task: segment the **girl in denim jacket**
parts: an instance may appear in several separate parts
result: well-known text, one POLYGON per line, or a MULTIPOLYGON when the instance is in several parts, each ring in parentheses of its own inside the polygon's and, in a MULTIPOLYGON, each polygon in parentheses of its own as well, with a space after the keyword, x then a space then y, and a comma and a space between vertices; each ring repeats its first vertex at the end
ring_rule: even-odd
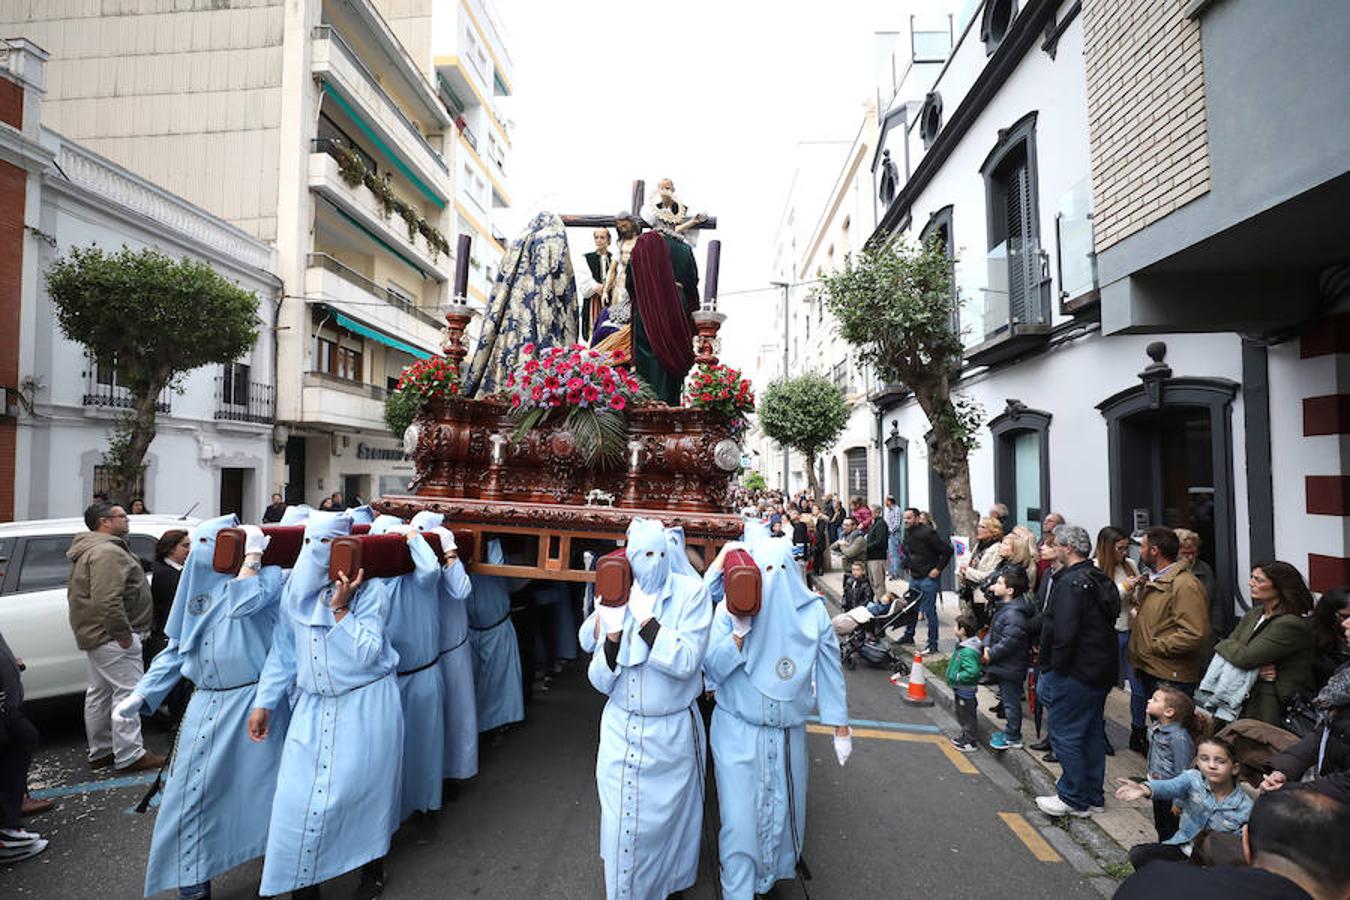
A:
POLYGON ((1175 834, 1164 842, 1139 844, 1130 849, 1130 860, 1136 869, 1153 860, 1183 861, 1189 858, 1193 841, 1204 830, 1238 835, 1249 817, 1254 802, 1237 784, 1237 769, 1231 744, 1219 738, 1206 738, 1198 743, 1195 768, 1188 769, 1176 777, 1163 780, 1150 779, 1142 784, 1120 778, 1116 799, 1131 801, 1152 797, 1157 800, 1176 802, 1181 808, 1180 825, 1175 834))

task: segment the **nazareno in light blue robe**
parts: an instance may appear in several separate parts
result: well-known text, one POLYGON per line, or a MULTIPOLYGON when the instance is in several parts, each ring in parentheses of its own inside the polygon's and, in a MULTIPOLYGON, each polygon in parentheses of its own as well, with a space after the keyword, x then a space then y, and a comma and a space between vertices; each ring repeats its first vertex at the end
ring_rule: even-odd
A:
MULTIPOLYGON (((385 633, 399 660, 398 684, 404 721, 400 822, 415 812, 441 809, 444 753, 443 688, 436 662, 439 654, 439 619, 440 565, 428 542, 419 536, 408 542, 416 571, 401 577, 373 579, 368 588, 382 591, 389 612, 385 633)), ((371 534, 387 534, 391 524, 401 525, 401 519, 382 515, 372 522, 371 534)))
POLYGON ((464 780, 474 777, 478 770, 478 723, 475 691, 473 650, 470 645, 467 600, 472 590, 472 585, 462 562, 458 558, 443 568, 440 583, 440 652, 438 667, 442 680, 444 703, 444 758, 443 777, 451 779, 464 780))
POLYGON ((287 732, 272 810, 260 894, 271 896, 328 880, 385 855, 399 820, 401 758, 404 724, 397 682, 398 657, 384 635, 388 612, 383 592, 363 586, 352 601, 348 614, 337 624, 328 603, 332 590, 327 573, 330 539, 350 532, 351 519, 344 513, 313 512, 306 523, 305 544, 285 586, 276 635, 259 683, 253 706, 274 709, 292 686, 297 687, 295 706, 287 732))
MULTIPOLYGON (((480 733, 524 720, 523 685, 518 641, 510 616, 510 597, 507 578, 470 572, 468 576, 473 589, 467 601, 469 643, 473 654, 477 723, 480 733)), ((503 564, 504 556, 499 541, 489 540, 486 560, 491 564, 503 564)))
POLYGON ((610 669, 601 639, 596 636, 596 614, 589 616, 578 631, 582 648, 592 656, 587 673, 593 686, 609 697, 602 714, 595 772, 601 808, 600 850, 605 870, 606 895, 611 900, 651 900, 691 887, 697 879, 706 769, 705 731, 695 702, 702 689, 701 666, 713 609, 700 579, 671 571, 668 539, 659 521, 637 518, 630 523, 625 550, 634 571, 635 586, 657 597, 653 617, 661 624, 650 647, 640 634, 639 624, 629 615, 624 627, 615 669, 610 669))
MULTIPOLYGON (((465 781, 475 776, 478 770, 478 733, 472 650, 469 644, 469 628, 466 602, 473 587, 462 561, 457 558, 442 567, 439 594, 439 654, 437 667, 442 681, 443 696, 444 752, 443 778, 465 781)), ((443 525, 443 517, 437 513, 422 510, 411 519, 411 524, 420 530, 429 530, 443 525)))
POLYGON ((805 719, 817 708, 824 725, 847 724, 847 704, 837 641, 824 602, 804 586, 786 540, 758 540, 749 547, 763 575, 762 607, 739 651, 734 643, 731 620, 722 597, 721 573, 710 575, 709 586, 717 602, 703 670, 716 688, 716 704, 710 728, 721 820, 719 843, 722 890, 725 900, 750 900, 755 893, 766 893, 777 880, 793 877, 805 835, 808 764, 805 719))
POLYGON ((212 569, 216 537, 221 529, 238 525, 237 517, 230 515, 202 522, 190 532, 192 548, 185 562, 166 627, 169 640, 136 687, 146 716, 159 706, 182 677, 196 685, 178 730, 177 744, 166 774, 151 843, 145 883, 145 895, 206 882, 239 864, 264 854, 268 819, 258 811, 271 805, 290 709, 283 701, 274 712, 269 739, 255 744, 245 732, 255 686, 272 641, 281 589, 281 569, 267 566, 258 577, 239 579, 212 569))

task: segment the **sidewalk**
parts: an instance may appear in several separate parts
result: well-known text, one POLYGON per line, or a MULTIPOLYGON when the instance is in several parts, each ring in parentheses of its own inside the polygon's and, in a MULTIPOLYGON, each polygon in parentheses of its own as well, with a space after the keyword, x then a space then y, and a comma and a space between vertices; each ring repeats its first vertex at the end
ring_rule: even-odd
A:
MULTIPOLYGON (((1129 694, 1127 690, 1111 690, 1105 708, 1107 733, 1117 752, 1106 760, 1105 812, 1084 820, 1068 819, 1073 836, 1109 861, 1124 861, 1124 852, 1135 844, 1157 840, 1150 809, 1116 800, 1113 795, 1116 779, 1146 776, 1146 758, 1128 749, 1130 727, 1129 694), (1107 837, 1116 847, 1102 846, 1101 837, 1107 837), (1097 828, 1081 826, 1092 822, 1097 828)), ((954 593, 946 591, 939 599, 939 655, 923 659, 929 674, 927 685, 931 697, 950 712, 954 710, 952 695, 944 678, 949 655, 955 647, 954 624, 960 606, 954 593)), ((976 752, 994 757, 1014 774, 1028 790, 1036 794, 1052 793, 1054 783, 1060 775, 1060 766, 1041 760, 1042 754, 1025 749, 994 752, 986 747, 976 752)), ((998 698, 992 688, 981 685, 978 689, 980 733, 984 743, 996 731, 1001 730, 1003 723, 988 711, 998 698)), ((837 568, 827 574, 812 576, 816 586, 837 606, 842 593, 843 572, 837 568)), ((1023 742, 1028 745, 1040 739, 1031 716, 1024 706, 1023 742)), ((887 589, 902 595, 908 587, 907 582, 887 579, 887 589)), ((926 624, 921 619, 916 634, 922 638, 926 633, 926 624)))

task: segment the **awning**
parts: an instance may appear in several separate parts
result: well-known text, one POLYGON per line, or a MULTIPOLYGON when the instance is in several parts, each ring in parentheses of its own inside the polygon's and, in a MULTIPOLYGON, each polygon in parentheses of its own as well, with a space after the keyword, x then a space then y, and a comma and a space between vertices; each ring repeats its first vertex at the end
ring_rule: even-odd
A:
POLYGON ((399 350, 420 359, 430 358, 433 354, 413 346, 358 322, 328 306, 339 326, 353 333, 358 334, 395 349, 399 350))

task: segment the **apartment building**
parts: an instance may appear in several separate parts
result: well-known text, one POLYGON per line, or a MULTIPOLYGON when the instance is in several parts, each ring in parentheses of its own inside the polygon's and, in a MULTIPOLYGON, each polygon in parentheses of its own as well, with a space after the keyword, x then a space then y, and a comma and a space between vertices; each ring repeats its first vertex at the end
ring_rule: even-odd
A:
POLYGON ((108 489, 101 462, 112 424, 130 407, 130 392, 119 383, 113 365, 88 357, 84 348, 61 335, 42 275, 54 261, 76 247, 155 249, 169 257, 198 259, 258 297, 259 336, 254 346, 237 360, 188 372, 178 389, 166 388, 157 401, 156 430, 139 494, 154 512, 205 515, 233 512, 254 520, 263 513, 273 481, 275 321, 282 288, 273 247, 43 125, 46 52, 27 40, 0 40, 0 316, 0 383, 6 396, 5 415, 0 421, 0 521, 79 515, 95 492, 108 489))
MULTIPOLYGON (((907 100, 882 114, 880 147, 901 163, 898 189, 880 217, 877 235, 939 236, 953 259, 966 361, 955 386, 986 410, 986 426, 971 460, 972 493, 979 508, 1001 499, 1033 530, 1050 509, 1092 529, 1110 523, 1131 531, 1153 524, 1188 527, 1202 535, 1201 556, 1217 573, 1220 625, 1242 606, 1249 565, 1276 556, 1302 568, 1316 591, 1350 581, 1344 458, 1344 356, 1350 348, 1350 282, 1343 213, 1350 188, 1350 124, 1336 107, 1350 86, 1343 50, 1350 38, 1350 9, 1298 0, 1275 7, 1250 0, 985 0, 959 21, 953 50, 936 75, 901 86, 907 100)), ((927 465, 929 422, 899 385, 876 398, 884 438, 884 488, 932 511, 943 528, 949 523, 942 483, 927 465)))
POLYGON ((504 31, 496 12, 481 0, 376 0, 376 4, 419 66, 430 76, 440 99, 453 118, 453 140, 447 135, 445 156, 453 167, 455 233, 473 235, 468 295, 471 304, 485 304, 508 240, 497 225, 498 211, 511 206, 507 188, 510 165, 512 122, 507 113, 512 92, 512 63, 504 31))
MULTIPOLYGON (((456 231, 473 230, 478 264, 470 293, 483 295, 498 258, 489 216, 478 217, 461 193, 475 190, 457 172, 471 152, 493 159, 485 137, 480 151, 471 144, 494 127, 498 150, 507 140, 488 103, 477 111, 448 107, 454 60, 438 68, 434 52, 450 57, 461 37, 449 20, 492 22, 481 7, 423 3, 431 24, 419 23, 416 4, 347 0, 257 1, 166 5, 148 0, 121 3, 116 13, 98 5, 32 2, 7 3, 0 11, 0 31, 28 38, 50 52, 46 118, 50 127, 275 247, 284 291, 277 323, 275 485, 290 502, 315 502, 331 492, 362 499, 405 488, 413 466, 383 422, 383 400, 405 366, 440 349, 440 308, 449 297, 456 231)), ((494 65, 485 96, 509 91, 509 70, 494 65)), ((495 169, 499 182, 507 164, 503 150, 495 162, 472 161, 484 175, 495 169)), ((473 192, 490 210, 493 195, 473 192)), ((499 44, 488 58, 507 60, 499 44)))

